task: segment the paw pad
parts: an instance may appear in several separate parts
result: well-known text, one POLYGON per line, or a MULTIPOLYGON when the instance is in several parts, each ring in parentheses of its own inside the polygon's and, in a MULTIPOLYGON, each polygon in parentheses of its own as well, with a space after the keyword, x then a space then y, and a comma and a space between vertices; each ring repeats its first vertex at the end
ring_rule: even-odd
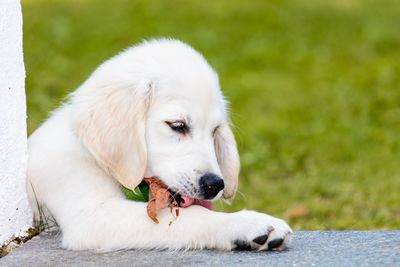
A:
POLYGON ((262 245, 266 243, 264 242, 266 242, 268 238, 268 234, 264 235, 258 237, 254 239, 253 238, 253 242, 257 243, 258 245, 262 245))
POLYGON ((278 239, 275 239, 269 242, 268 245, 268 250, 272 250, 272 249, 280 247, 283 244, 284 240, 285 239, 280 238, 276 238, 278 239))
POLYGON ((268 235, 263 235, 258 237, 257 237, 250 242, 243 240, 236 240, 234 243, 235 247, 234 250, 239 251, 262 250, 271 250, 278 249, 282 246, 284 242, 284 238, 278 238, 274 239, 267 243, 268 237, 268 235))
POLYGON ((243 251, 244 250, 246 251, 251 250, 251 245, 247 241, 241 240, 237 240, 233 243, 235 244, 235 249, 233 250, 239 250, 243 251))

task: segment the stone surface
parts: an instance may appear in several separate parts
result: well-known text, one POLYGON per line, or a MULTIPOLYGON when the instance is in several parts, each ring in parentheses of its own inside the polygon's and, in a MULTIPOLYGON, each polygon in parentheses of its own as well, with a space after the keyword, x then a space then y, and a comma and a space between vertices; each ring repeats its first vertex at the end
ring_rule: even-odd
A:
POLYGON ((400 266, 400 231, 301 231, 295 232, 288 249, 282 252, 269 251, 261 252, 230 252, 208 251, 140 251, 134 250, 103 253, 95 253, 87 251, 67 251, 60 248, 60 235, 43 234, 33 239, 0 260, 0 266, 59 266, 167 266, 304 266, 400 266))
POLYGON ((25 184, 27 152, 26 107, 25 90, 24 86, 25 80, 25 72, 23 59, 22 38, 22 17, 20 0, 0 0, 0 204, 0 246, 11 239, 14 236, 18 236, 32 225, 32 212, 28 203, 25 184))

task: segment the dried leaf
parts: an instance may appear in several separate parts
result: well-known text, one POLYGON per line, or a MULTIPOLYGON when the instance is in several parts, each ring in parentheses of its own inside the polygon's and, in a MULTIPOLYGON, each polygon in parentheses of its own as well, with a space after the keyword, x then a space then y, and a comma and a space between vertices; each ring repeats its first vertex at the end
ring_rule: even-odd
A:
POLYGON ((306 207, 301 205, 291 209, 292 210, 287 211, 286 216, 290 219, 305 217, 309 215, 310 214, 310 210, 306 207))
MULTIPOLYGON (((178 204, 169 191, 167 187, 162 181, 155 177, 152 177, 143 179, 148 183, 150 190, 151 196, 152 196, 148 203, 147 207, 147 211, 148 215, 154 222, 158 224, 159 222, 157 218, 158 211, 167 207, 168 205, 168 200, 172 199, 169 205, 171 214, 174 208, 178 208, 178 204)), ((178 210, 176 213, 178 218, 179 213, 178 210)), ((168 224, 171 225, 172 221, 168 224)))

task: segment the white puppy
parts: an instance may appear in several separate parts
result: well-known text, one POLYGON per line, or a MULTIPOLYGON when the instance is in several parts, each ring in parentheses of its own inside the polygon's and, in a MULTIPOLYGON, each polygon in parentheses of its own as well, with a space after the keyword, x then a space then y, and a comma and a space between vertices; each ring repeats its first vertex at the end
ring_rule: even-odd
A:
POLYGON ((228 214, 207 209, 211 204, 203 200, 232 199, 237 188, 239 169, 239 158, 234 137, 230 129, 226 103, 221 92, 217 75, 202 56, 190 47, 178 41, 162 39, 143 43, 127 50, 101 65, 71 96, 70 101, 57 110, 29 139, 28 190, 37 221, 51 213, 63 232, 63 247, 74 250, 89 249, 103 251, 134 248, 207 249, 231 250, 236 248, 260 250, 284 248, 291 233, 290 227, 283 221, 265 214, 245 210, 228 214), (171 216, 169 209, 162 210, 158 216, 159 224, 154 223, 146 214, 146 203, 127 200, 121 189, 122 185, 134 189, 145 177, 158 176, 182 202, 179 216, 170 226, 171 216), (201 203, 189 207, 188 203, 201 203))

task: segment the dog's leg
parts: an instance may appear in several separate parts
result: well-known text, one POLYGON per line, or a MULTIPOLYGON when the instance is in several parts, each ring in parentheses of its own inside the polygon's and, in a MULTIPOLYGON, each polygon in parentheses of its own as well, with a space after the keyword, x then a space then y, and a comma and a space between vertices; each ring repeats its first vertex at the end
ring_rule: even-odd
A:
POLYGON ((82 216, 74 217, 76 221, 66 223, 66 228, 61 221, 60 224, 64 234, 63 241, 64 247, 71 249, 93 249, 102 251, 135 248, 200 249, 204 248, 225 250, 238 249, 264 250, 271 249, 284 249, 292 230, 284 221, 258 212, 244 210, 234 213, 224 213, 211 211, 199 206, 192 206, 188 208, 181 208, 179 216, 175 219, 168 208, 161 211, 158 216, 159 224, 155 224, 146 214, 146 203, 136 202, 120 199, 110 199, 100 205, 89 210, 82 209, 82 216))
POLYGON ((159 248, 182 249, 191 248, 196 249, 205 248, 225 250, 236 249, 260 249, 283 248, 288 240, 291 231, 285 222, 267 215, 251 211, 241 211, 231 214, 212 211, 199 206, 193 206, 180 209, 179 216, 175 221, 168 208, 162 210, 158 216, 160 223, 156 225, 147 215, 145 203, 126 200, 117 182, 110 178, 99 169, 92 167, 93 161, 89 159, 80 157, 74 154, 66 156, 60 153, 55 153, 49 149, 37 152, 30 158, 29 177, 29 183, 35 190, 37 198, 31 199, 31 204, 44 204, 55 218, 63 233, 63 244, 65 248, 76 249, 113 250, 135 248, 159 248), (45 168, 41 166, 50 166, 53 168, 45 168), (70 169, 64 166, 75 166, 70 169))

